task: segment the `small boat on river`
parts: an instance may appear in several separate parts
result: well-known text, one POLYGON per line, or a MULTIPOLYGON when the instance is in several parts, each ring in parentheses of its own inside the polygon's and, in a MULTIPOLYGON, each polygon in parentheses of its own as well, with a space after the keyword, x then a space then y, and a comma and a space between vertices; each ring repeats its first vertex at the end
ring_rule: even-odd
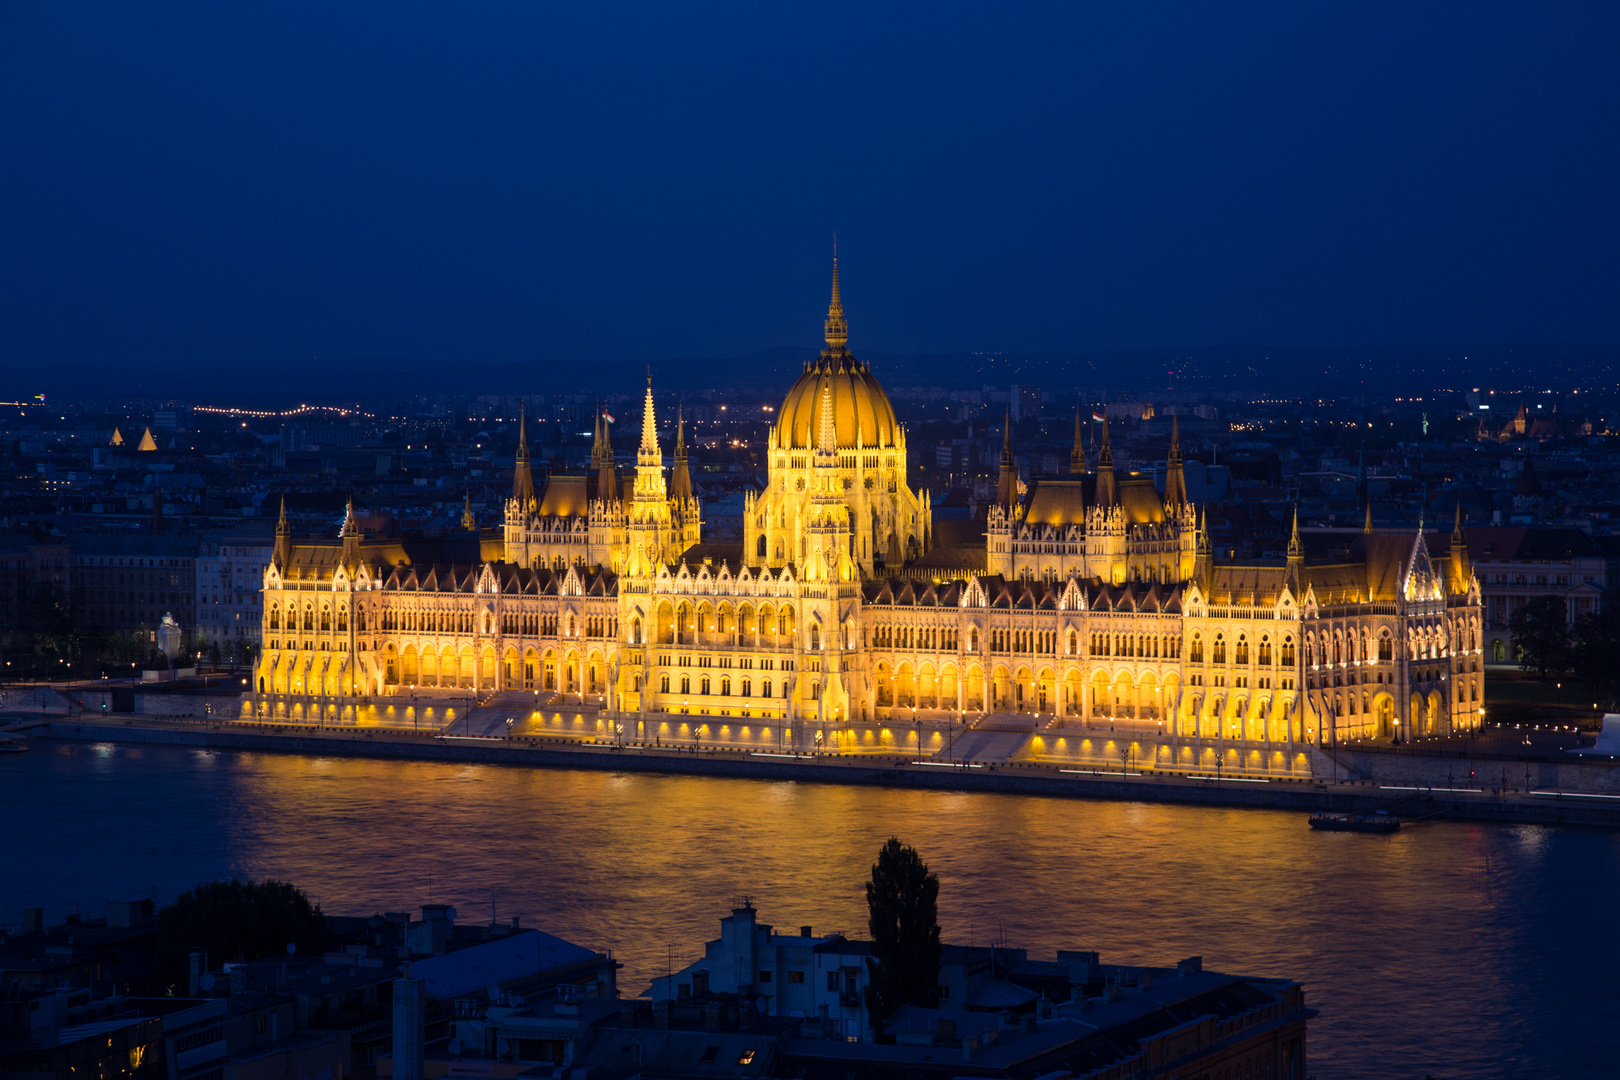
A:
POLYGON ((0 753, 19 753, 26 752, 29 748, 28 744, 23 740, 18 738, 0 738, 0 753))
POLYGON ((1400 820, 1384 812, 1380 811, 1372 814, 1337 814, 1321 813, 1313 814, 1309 820, 1309 825, 1312 829, 1328 831, 1375 833, 1386 834, 1398 831, 1400 827, 1400 820))

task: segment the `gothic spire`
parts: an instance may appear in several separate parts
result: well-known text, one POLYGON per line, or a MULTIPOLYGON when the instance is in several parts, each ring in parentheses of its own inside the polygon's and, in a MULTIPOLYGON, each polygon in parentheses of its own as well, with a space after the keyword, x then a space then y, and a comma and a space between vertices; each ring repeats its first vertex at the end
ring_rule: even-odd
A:
POLYGON ((593 448, 593 463, 598 471, 597 491, 596 498, 606 502, 613 502, 621 498, 614 463, 614 458, 608 421, 606 415, 599 407, 597 411, 596 442, 593 448))
POLYGON ((837 242, 835 233, 834 242, 833 271, 831 297, 828 313, 824 326, 824 335, 828 350, 832 352, 842 352, 847 344, 848 329, 841 301, 837 255, 837 242))
POLYGON ((1076 405, 1074 420, 1074 437, 1070 460, 1070 473, 1076 475, 1081 475, 1085 470, 1085 455, 1082 443, 1083 430, 1080 407, 1076 405))
POLYGON ((1011 516, 1017 502, 1017 478, 1011 443, 1010 405, 1005 413, 1004 424, 1004 435, 997 492, 997 503, 1011 516))
POLYGON ((832 381, 830 375, 824 375, 817 438, 817 457, 830 456, 836 461, 837 444, 836 419, 834 412, 832 396, 832 381))
POLYGON ((640 444, 638 451, 638 466, 662 466, 662 459, 657 440, 653 395, 649 368, 643 411, 643 423, 640 444))
POLYGON ((674 453, 674 462, 671 477, 671 498, 678 501, 685 501, 693 498, 688 466, 686 445, 684 438, 684 417, 683 410, 678 409, 677 432, 674 453))
POLYGON ((1097 505, 1105 508, 1116 504, 1118 499, 1110 441, 1108 424, 1105 416, 1101 430, 1102 438, 1098 458, 1098 477, 1095 490, 1094 501, 1097 505))
POLYGON ((273 552, 273 560, 275 564, 284 569, 289 565, 291 549, 290 527, 286 515, 285 495, 281 499, 280 514, 276 528, 276 533, 273 552))
POLYGON ((1289 559, 1299 559, 1303 557, 1302 543, 1299 531, 1299 509, 1295 505, 1293 517, 1292 529, 1287 551, 1289 559))
POLYGON ((520 425, 514 472, 512 498, 518 502, 520 510, 526 510, 533 501, 533 480, 526 434, 526 410, 520 412, 520 425))
POLYGON ((1179 423, 1178 414, 1173 408, 1172 415, 1172 429, 1164 491, 1164 503, 1171 507, 1183 505, 1188 501, 1179 438, 1179 423))

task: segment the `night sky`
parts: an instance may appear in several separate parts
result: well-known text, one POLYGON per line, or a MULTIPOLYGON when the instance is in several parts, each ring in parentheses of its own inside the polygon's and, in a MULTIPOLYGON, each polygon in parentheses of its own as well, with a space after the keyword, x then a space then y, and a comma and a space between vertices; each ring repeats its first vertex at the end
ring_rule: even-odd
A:
POLYGON ((1083 350, 1232 344, 1379 345, 1439 341, 1620 341, 1619 8, 1615 4, 1279 5, 790 5, 27 3, 0 4, 0 365, 183 366, 350 356, 427 358, 468 363, 728 356, 785 345, 818 346, 836 229, 853 347, 882 351, 1083 350))

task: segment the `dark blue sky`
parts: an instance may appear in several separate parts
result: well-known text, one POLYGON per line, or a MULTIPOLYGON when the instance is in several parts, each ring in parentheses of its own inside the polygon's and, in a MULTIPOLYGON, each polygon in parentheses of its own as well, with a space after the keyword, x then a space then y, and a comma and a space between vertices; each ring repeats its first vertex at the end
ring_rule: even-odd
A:
POLYGON ((1286 344, 1620 340, 1619 7, 1613 4, 1311 5, 890 5, 318 4, 8 3, 0 10, 0 364, 216 364, 348 355, 425 357, 470 362, 723 355, 819 342, 832 231, 839 231, 853 348, 889 352, 1286 344))

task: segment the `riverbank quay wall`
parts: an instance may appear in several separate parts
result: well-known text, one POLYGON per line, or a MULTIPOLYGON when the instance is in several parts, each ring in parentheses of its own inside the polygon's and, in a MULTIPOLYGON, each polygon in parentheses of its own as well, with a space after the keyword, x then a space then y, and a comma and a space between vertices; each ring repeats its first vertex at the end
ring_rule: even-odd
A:
MULTIPOLYGON (((1533 790, 1558 790, 1612 798, 1620 806, 1620 761, 1568 755, 1560 759, 1521 759, 1498 754, 1431 751, 1422 754, 1339 747, 1321 752, 1322 760, 1338 762, 1338 774, 1388 787, 1401 786, 1416 788, 1499 788, 1533 790)), ((1313 760, 1313 769, 1327 777, 1329 768, 1313 760)))
POLYGON ((1014 762, 995 766, 919 765, 909 757, 879 758, 869 755, 778 756, 726 751, 670 752, 563 739, 448 737, 370 730, 289 729, 283 725, 177 722, 165 724, 131 719, 99 722, 54 721, 35 736, 81 741, 188 746, 204 749, 655 773, 814 783, 860 784, 922 789, 1314 812, 1356 813, 1391 808, 1406 816, 1495 823, 1562 824, 1620 828, 1620 802, 1572 793, 1532 794, 1527 792, 1396 790, 1369 780, 1336 783, 1282 778, 1260 782, 1163 774, 1081 774, 1064 772, 1049 765, 1014 762))

